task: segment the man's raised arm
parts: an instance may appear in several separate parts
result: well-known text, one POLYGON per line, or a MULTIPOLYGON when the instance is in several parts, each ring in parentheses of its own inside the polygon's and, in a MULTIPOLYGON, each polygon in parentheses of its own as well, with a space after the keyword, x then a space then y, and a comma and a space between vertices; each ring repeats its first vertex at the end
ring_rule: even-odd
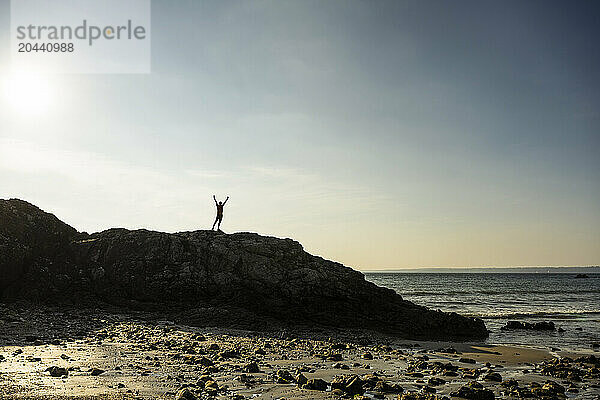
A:
POLYGON ((213 197, 215 204, 219 204, 218 203, 216 199, 216 197, 214 194, 213 197))
POLYGON ((228 201, 229 197, 228 195, 226 199, 223 204, 224 206, 227 201, 228 201))

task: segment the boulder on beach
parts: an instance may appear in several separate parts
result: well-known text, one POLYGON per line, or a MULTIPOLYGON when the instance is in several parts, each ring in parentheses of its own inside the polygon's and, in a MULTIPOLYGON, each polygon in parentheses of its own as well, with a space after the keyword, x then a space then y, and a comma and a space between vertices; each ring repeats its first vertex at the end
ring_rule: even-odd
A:
POLYGON ((544 321, 532 323, 527 322, 515 321, 508 321, 506 325, 500 328, 503 330, 514 330, 519 329, 541 331, 551 331, 555 330, 555 326, 553 322, 549 321, 544 321))
POLYGON ((366 281, 363 274, 344 265, 309 254, 294 240, 263 236, 253 233, 225 233, 202 230, 189 232, 167 233, 145 230, 111 229, 90 235, 79 232, 57 218, 22 200, 0 200, 0 299, 7 301, 21 299, 43 302, 69 302, 75 304, 98 300, 117 305, 170 312, 181 317, 180 321, 192 324, 250 322, 264 318, 287 323, 347 328, 364 328, 414 339, 484 339, 488 334, 482 320, 428 309, 405 300, 395 292, 366 281), (229 314, 221 322, 216 316, 215 309, 225 309, 229 314))
POLYGON ((483 388, 483 386, 476 382, 471 382, 464 386, 460 387, 457 391, 450 394, 451 397, 455 397, 472 400, 494 400, 495 398, 494 392, 488 389, 483 388))

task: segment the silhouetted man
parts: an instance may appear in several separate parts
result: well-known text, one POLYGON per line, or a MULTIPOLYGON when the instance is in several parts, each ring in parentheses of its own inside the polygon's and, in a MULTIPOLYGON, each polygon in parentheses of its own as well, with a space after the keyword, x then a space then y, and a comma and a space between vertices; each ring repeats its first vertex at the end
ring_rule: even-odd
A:
POLYGON ((220 225, 222 221, 223 217, 223 211, 225 203, 228 201, 229 197, 228 195, 226 199, 224 202, 217 201, 215 195, 213 195, 213 199, 214 199, 217 210, 217 213, 216 218, 214 224, 213 222, 212 230, 214 230, 214 228, 218 221, 217 230, 220 231, 220 225))

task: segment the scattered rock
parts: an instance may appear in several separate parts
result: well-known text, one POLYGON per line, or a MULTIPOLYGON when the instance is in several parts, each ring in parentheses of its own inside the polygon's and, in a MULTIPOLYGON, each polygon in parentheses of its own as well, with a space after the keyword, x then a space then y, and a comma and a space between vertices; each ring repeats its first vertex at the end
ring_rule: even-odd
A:
POLYGON ((425 387, 422 387, 422 391, 428 393, 435 393, 438 391, 433 387, 427 386, 423 386, 425 387))
POLYGON ((300 373, 295 378, 297 384, 300 386, 301 386, 305 385, 308 381, 307 377, 304 374, 300 373))
POLYGON ((458 397, 470 400, 494 400, 495 396, 493 392, 487 389, 481 388, 481 385, 468 384, 459 388, 459 390, 451 393, 451 397, 458 397))
POLYGON ((495 372, 490 372, 484 376, 484 380, 489 381, 498 382, 502 382, 502 377, 499 373, 495 372))
POLYGON ((438 396, 434 394, 425 392, 406 392, 397 397, 400 400, 438 400, 438 396))
POLYGON ((187 388, 182 388, 184 389, 179 390, 176 395, 175 398, 177 400, 198 400, 197 396, 193 393, 187 388))
POLYGON ((572 381, 578 382, 582 380, 582 376, 586 374, 584 371, 576 366, 571 364, 572 359, 564 358, 557 358, 540 364, 541 368, 540 373, 544 375, 562 379, 568 379, 572 381))
POLYGON ((506 388, 511 388, 518 387, 519 385, 518 381, 512 378, 507 380, 506 380, 501 383, 500 386, 506 388))
POLYGON ((549 321, 545 321, 533 323, 517 321, 508 321, 506 325, 501 328, 501 330, 509 330, 522 329, 529 330, 542 331, 555 330, 555 326, 553 322, 549 321))
POLYGON ((302 387, 303 389, 314 390, 323 391, 327 390, 328 384, 327 382, 322 379, 317 378, 315 379, 309 379, 302 387))
POLYGON ((246 364, 243 368, 244 371, 248 373, 256 373, 260 372, 260 369, 257 363, 256 362, 253 362, 246 364))
POLYGON ((553 381, 547 381, 542 387, 543 390, 549 393, 556 394, 564 394, 565 390, 565 387, 553 381))
POLYGON ((431 379, 430 377, 427 383, 431 386, 436 386, 443 385, 447 382, 445 380, 440 378, 432 377, 431 379))
POLYGON ((52 377, 57 377, 68 376, 68 372, 66 368, 59 367, 55 366, 53 366, 46 369, 46 371, 48 371, 52 377))
POLYGON ((359 376, 353 375, 348 376, 337 376, 332 379, 331 384, 332 389, 338 389, 344 392, 352 395, 357 394, 362 394, 364 391, 362 387, 362 381, 359 376))
POLYGON ((285 370, 281 369, 276 372, 275 376, 275 380, 277 383, 284 384, 288 384, 295 383, 295 379, 294 378, 288 370, 285 370))

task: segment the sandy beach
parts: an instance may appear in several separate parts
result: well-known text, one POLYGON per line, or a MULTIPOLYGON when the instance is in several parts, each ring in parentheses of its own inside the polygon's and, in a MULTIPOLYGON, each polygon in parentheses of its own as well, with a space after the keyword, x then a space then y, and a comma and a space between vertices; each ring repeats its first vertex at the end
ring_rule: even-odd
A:
POLYGON ((554 352, 548 349, 523 348, 472 343, 428 342, 409 341, 358 330, 302 332, 288 331, 262 332, 180 325, 150 313, 130 313, 74 309, 7 306, 0 317, 0 399, 250 399, 325 399, 344 398, 427 399, 457 397, 477 399, 519 397, 550 398, 596 398, 600 393, 598 359, 584 353, 554 352))

